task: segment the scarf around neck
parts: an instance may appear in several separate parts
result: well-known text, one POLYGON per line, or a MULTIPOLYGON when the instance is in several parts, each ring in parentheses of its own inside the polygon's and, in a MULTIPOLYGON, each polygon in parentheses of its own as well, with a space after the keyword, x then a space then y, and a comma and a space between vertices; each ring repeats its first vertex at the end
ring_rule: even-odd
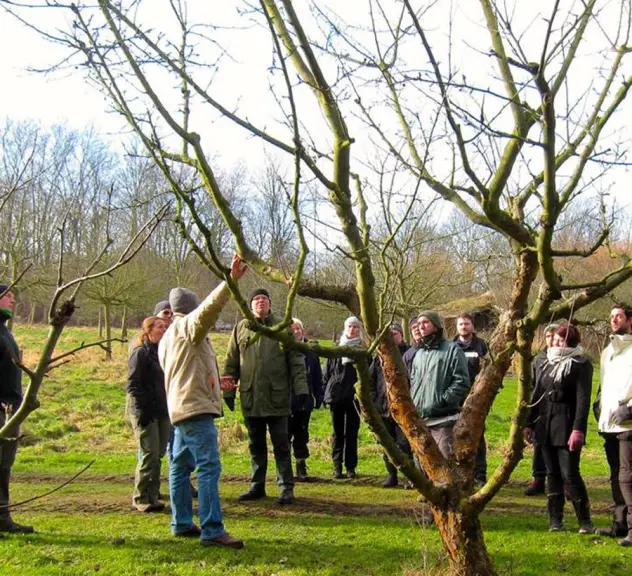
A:
POLYGON ((550 366, 550 372, 555 382, 560 382, 570 373, 573 362, 577 362, 579 358, 584 358, 584 350, 580 345, 574 348, 564 347, 552 347, 547 350, 547 359, 544 367, 550 366))
MULTIPOLYGON (((357 346, 361 344, 361 338, 359 337, 353 338, 349 338, 343 333, 340 338, 339 343, 342 346, 357 346)), ((343 357, 342 362, 343 365, 353 362, 353 358, 343 357)))
POLYGON ((422 337, 420 344, 421 349, 438 349, 440 345, 443 340, 443 330, 439 330, 427 336, 422 337))

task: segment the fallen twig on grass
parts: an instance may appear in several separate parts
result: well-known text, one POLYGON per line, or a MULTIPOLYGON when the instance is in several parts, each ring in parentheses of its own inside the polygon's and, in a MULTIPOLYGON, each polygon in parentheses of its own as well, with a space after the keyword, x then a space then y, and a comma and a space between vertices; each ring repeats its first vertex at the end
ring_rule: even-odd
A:
POLYGON ((63 483, 49 491, 43 494, 35 496, 19 502, 11 504, 4 505, 0 505, 0 510, 7 508, 15 509, 15 508, 32 502, 46 497, 58 491, 71 483, 90 468, 97 460, 92 460, 81 470, 72 477, 63 483))

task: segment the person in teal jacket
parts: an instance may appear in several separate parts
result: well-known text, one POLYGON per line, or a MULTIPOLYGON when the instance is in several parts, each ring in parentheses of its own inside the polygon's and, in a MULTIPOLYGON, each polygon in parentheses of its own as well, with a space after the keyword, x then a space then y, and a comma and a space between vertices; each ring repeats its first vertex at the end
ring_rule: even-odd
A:
POLYGON ((458 418, 458 414, 470 388, 467 359, 464 353, 456 343, 446 340, 443 333, 443 327, 439 314, 431 310, 420 313, 419 322, 422 337, 419 349, 412 360, 411 375, 411 396, 420 414, 424 420, 444 457, 450 457, 452 453, 452 430, 458 418))

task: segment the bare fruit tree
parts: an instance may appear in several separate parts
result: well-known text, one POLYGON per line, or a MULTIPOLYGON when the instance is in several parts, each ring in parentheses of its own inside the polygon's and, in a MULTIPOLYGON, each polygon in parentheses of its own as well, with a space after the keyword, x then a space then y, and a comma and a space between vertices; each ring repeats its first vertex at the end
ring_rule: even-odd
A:
MULTIPOLYGON (((366 0, 364 11, 337 3, 264 0, 246 6, 230 24, 219 8, 210 24, 208 13, 183 0, 159 2, 97 0, 96 5, 79 2, 69 5, 49 1, 45 12, 56 6, 72 18, 72 26, 62 33, 33 24, 62 46, 132 128, 169 183, 182 218, 195 224, 197 242, 183 225, 180 230, 202 262, 228 284, 245 317, 254 319, 222 262, 211 231, 199 213, 192 193, 176 177, 183 164, 194 171, 231 233, 239 254, 262 276, 289 287, 281 325, 259 330, 294 347, 284 334, 297 294, 337 302, 361 317, 371 342, 369 348, 311 348, 322 356, 343 355, 354 357, 360 380, 359 395, 367 421, 391 458, 429 502, 454 574, 483 576, 497 574, 484 542, 479 516, 520 462, 531 381, 532 345, 536 328, 554 317, 567 317, 610 292, 632 276, 632 262, 621 254, 606 273, 579 283, 565 280, 558 265, 562 258, 584 259, 608 247, 615 213, 601 184, 625 163, 629 143, 612 122, 626 100, 632 81, 628 65, 631 18, 629 0, 601 4, 593 0, 547 3, 547 13, 538 12, 538 3, 480 1, 463 3, 440 1, 418 6, 409 1, 366 0), (391 244, 409 223, 420 190, 455 206, 473 226, 492 231, 508 244, 511 255, 511 292, 490 343, 491 356, 478 377, 456 424, 454 457, 444 459, 411 399, 404 365, 387 329, 394 312, 378 282, 370 214, 380 202, 366 185, 367 155, 390 157, 410 173, 410 191, 387 227, 391 244), (226 138, 231 130, 241 130, 243 142, 257 141, 262 148, 286 154, 293 172, 287 194, 294 221, 296 256, 291 273, 257 253, 222 188, 213 154, 219 131, 226 138), (507 453, 484 487, 472 493, 474 457, 496 391, 512 362, 516 364, 519 383, 507 453), (328 203, 319 219, 336 228, 328 248, 356 274, 353 285, 311 281, 303 271, 308 248, 300 202, 307 183, 317 183, 328 203), (382 360, 392 415, 404 430, 423 472, 399 450, 384 428, 369 395, 368 357, 377 351, 382 360), (559 219, 572 203, 585 203, 599 224, 593 238, 562 248, 556 244, 559 219), (241 110, 233 88, 240 79, 244 97, 255 94, 253 108, 241 110), (239 69, 238 61, 250 58, 259 68, 266 52, 272 61, 261 68, 239 69), (226 69, 233 77, 221 82, 226 69), (217 122, 210 130, 205 117, 217 122)), ((25 22, 36 22, 35 10, 19 9, 20 1, 2 4, 25 22)))

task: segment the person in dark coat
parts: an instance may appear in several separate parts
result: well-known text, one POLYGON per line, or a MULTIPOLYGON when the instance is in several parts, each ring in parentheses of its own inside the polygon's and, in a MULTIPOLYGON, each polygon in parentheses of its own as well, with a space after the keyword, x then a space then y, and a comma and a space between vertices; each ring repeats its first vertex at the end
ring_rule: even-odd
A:
MULTIPOLYGON (((344 357, 328 358, 326 364, 324 382, 325 391, 324 398, 325 404, 329 406, 332 420, 333 431, 332 438, 332 458, 334 466, 334 477, 338 479, 357 477, 356 469, 358 461, 358 436, 360 425, 360 406, 355 394, 355 385, 358 380, 357 373, 351 358, 344 357), (346 469, 346 474, 342 472, 343 462, 346 469)), ((358 346, 362 343, 360 321, 353 316, 346 319, 343 333, 339 341, 340 345, 358 346)))
MULTIPOLYGON (((11 414, 17 411, 22 402, 22 372, 17 363, 21 358, 20 350, 16 342, 6 324, 13 315, 15 300, 14 294, 8 289, 8 285, 0 283, 0 429, 4 426, 11 414)), ((3 440, 0 443, 0 532, 19 533, 25 534, 34 532, 33 527, 19 524, 12 520, 9 505, 9 491, 11 471, 17 452, 17 441, 3 440)), ((15 430, 11 436, 15 438, 19 437, 19 430, 15 430)))
MULTIPOLYGON (((532 479, 524 491, 525 496, 533 496, 545 493, 546 468, 540 446, 535 441, 533 445, 532 470, 532 479)), ((544 333, 545 339, 545 349, 540 351, 533 360, 532 365, 532 382, 535 383, 535 372, 541 369, 541 365, 547 360, 547 351, 552 345, 555 332, 560 325, 554 323, 548 325, 545 329, 544 333)))
MULTIPOLYGON (((467 358, 470 387, 473 386, 475 380, 481 369, 481 361, 488 353, 488 347, 485 341, 479 337, 474 331, 474 325, 472 316, 467 313, 461 313, 457 319, 457 335, 453 340, 461 349, 467 358)), ((474 481, 477 486, 483 486, 487 481, 487 449, 485 435, 483 430, 477 451, 474 472, 474 481)))
POLYGON ((572 324, 564 324, 556 330, 553 345, 547 353, 547 360, 538 366, 525 435, 527 441, 536 441, 541 447, 547 470, 547 490, 550 531, 558 531, 563 528, 564 486, 566 482, 578 521, 580 534, 590 534, 595 532, 591 519, 589 498, 580 471, 581 450, 584 445, 591 397, 593 367, 580 345, 580 334, 572 324))
POLYGON ((151 512, 164 510, 164 505, 159 499, 161 461, 165 454, 171 428, 168 411, 163 372, 158 357, 158 344, 167 329, 165 321, 153 315, 143 321, 141 331, 135 342, 128 361, 129 372, 126 386, 128 397, 128 409, 130 421, 137 441, 140 454, 136 469, 133 502, 134 507, 141 512, 151 512))
MULTIPOLYGON (((373 361, 369 370, 371 381, 371 392, 373 401, 378 412, 389 434, 396 442, 399 448, 412 459, 412 453, 410 445, 403 432, 391 415, 382 366, 381 358, 378 355, 373 361)), ((398 486, 398 476, 397 469, 384 451, 383 458, 387 472, 387 476, 382 485, 385 489, 398 486)), ((409 348, 403 338, 403 331, 401 325, 397 323, 393 323, 390 327, 391 334, 398 348, 401 355, 403 356, 409 348)))
POLYGON ((409 376, 410 376, 413 361, 416 354, 421 347, 422 337, 417 315, 413 317, 410 319, 409 326, 412 342, 410 346, 403 356, 403 360, 409 376))
MULTIPOLYGON (((307 401, 300 402, 293 389, 291 393, 291 413, 289 421, 289 437, 296 463, 296 480, 302 482, 308 481, 306 461, 310 454, 308 446, 309 440, 309 424, 313 408, 319 409, 323 402, 323 376, 319 357, 308 351, 304 355, 309 393, 307 401)), ((304 327, 302 321, 297 318, 292 318, 292 329, 297 342, 306 342, 304 335, 304 327)))

